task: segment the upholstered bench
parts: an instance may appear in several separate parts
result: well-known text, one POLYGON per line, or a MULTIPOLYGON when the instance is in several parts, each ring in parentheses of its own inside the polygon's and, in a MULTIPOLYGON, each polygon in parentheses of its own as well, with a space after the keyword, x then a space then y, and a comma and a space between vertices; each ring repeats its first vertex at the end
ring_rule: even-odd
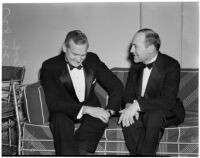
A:
MULTIPOLYGON (((199 137, 198 134, 198 70, 186 69, 181 69, 181 78, 179 96, 183 101, 185 107, 186 113, 186 117, 184 122, 177 127, 166 128, 163 136, 160 143, 157 153, 158 155, 179 156, 198 156, 199 137)), ((44 93, 39 81, 37 83, 26 85, 24 89, 24 94, 25 110, 27 121, 23 123, 22 139, 21 140, 22 144, 19 149, 23 155, 51 155, 55 154, 52 135, 48 125, 48 112, 44 97, 44 93)), ((109 127, 105 131, 103 137, 99 143, 95 155, 128 155, 129 153, 126 147, 120 125, 117 125, 118 117, 113 117, 109 122, 109 127)), ((123 83, 125 85, 128 74, 128 68, 115 68, 111 70, 123 83)), ((102 105, 102 106, 106 106, 108 97, 107 93, 97 84, 95 88, 98 97, 102 105)))

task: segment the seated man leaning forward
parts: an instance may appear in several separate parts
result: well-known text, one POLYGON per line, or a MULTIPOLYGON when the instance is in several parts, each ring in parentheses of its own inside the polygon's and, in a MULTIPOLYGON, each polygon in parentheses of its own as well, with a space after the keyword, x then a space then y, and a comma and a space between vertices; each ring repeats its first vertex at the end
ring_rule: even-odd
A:
POLYGON ((124 136, 127 147, 131 155, 152 156, 156 154, 156 150, 158 146, 159 141, 164 131, 164 128, 173 125, 177 125, 184 121, 185 113, 184 108, 181 101, 177 97, 179 89, 180 75, 180 66, 178 62, 173 58, 159 52, 160 44, 160 39, 157 33, 150 29, 142 29, 137 31, 132 41, 131 46, 130 54, 132 65, 129 71, 129 75, 128 77, 123 100, 125 104, 125 109, 120 111, 121 115, 119 119, 119 123, 122 123, 123 131, 124 136))
POLYGON ((107 67, 99 58, 95 53, 87 52, 89 45, 88 40, 85 34, 79 30, 75 30, 68 33, 64 42, 61 54, 47 60, 42 64, 41 73, 41 82, 44 89, 45 97, 50 115, 50 126, 53 136, 56 155, 85 155, 90 153, 94 153, 108 123, 109 119, 120 107, 123 89, 123 85, 120 81, 107 67), (107 105, 106 109, 102 108, 95 94, 94 89, 96 82, 99 82, 105 89, 109 95, 108 105, 107 105), (81 123, 79 128, 75 131, 75 123, 81 123))

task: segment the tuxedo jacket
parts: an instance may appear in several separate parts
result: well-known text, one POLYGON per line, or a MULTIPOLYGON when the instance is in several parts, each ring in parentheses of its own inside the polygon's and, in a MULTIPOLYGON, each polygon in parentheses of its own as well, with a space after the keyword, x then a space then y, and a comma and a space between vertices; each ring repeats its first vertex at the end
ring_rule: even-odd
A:
POLYGON ((106 109, 111 109, 115 111, 118 111, 120 107, 123 93, 123 86, 119 79, 109 70, 103 62, 101 62, 97 55, 93 53, 88 52, 86 58, 82 64, 84 69, 86 89, 85 92, 85 99, 83 102, 79 102, 69 73, 65 59, 65 55, 62 51, 61 54, 47 60, 43 62, 41 70, 41 81, 45 94, 45 98, 51 118, 51 115, 57 113, 64 113, 74 120, 77 116, 82 106, 85 105, 95 107, 101 107, 100 103, 95 94, 94 89, 96 82, 97 82, 108 92, 109 96, 108 104, 106 109))
POLYGON ((180 66, 178 62, 174 59, 166 55, 159 52, 156 61, 153 63, 153 67, 147 83, 146 89, 143 97, 141 97, 142 82, 143 72, 143 68, 142 63, 136 64, 133 63, 129 71, 127 82, 123 99, 124 103, 132 103, 135 98, 138 102, 142 113, 143 112, 154 109, 158 109, 162 114, 166 118, 171 118, 176 117, 177 121, 173 123, 176 125, 184 121, 185 113, 184 108, 182 102, 177 97, 179 89, 180 75, 180 66))

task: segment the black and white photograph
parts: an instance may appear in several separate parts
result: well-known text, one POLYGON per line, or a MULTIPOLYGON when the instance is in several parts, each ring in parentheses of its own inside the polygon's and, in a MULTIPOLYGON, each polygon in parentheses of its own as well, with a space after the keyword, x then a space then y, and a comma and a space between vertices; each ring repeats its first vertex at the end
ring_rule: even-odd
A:
POLYGON ((86 1, 22 2, 5 2, 1 3, 2 13, 2 55, 1 59, 2 65, 1 72, 2 78, 1 133, 1 156, 100 156, 105 157, 109 156, 152 157, 199 157, 199 1, 123 1, 86 1))

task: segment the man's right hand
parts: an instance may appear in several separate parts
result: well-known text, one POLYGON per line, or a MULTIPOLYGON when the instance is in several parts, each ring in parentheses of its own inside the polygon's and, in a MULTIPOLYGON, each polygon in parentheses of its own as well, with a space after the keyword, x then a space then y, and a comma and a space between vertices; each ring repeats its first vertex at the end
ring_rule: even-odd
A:
POLYGON ((87 114, 93 117, 97 118, 101 120, 105 123, 108 123, 110 115, 109 112, 102 108, 98 107, 83 106, 83 110, 82 112, 83 116, 85 114, 87 114))

